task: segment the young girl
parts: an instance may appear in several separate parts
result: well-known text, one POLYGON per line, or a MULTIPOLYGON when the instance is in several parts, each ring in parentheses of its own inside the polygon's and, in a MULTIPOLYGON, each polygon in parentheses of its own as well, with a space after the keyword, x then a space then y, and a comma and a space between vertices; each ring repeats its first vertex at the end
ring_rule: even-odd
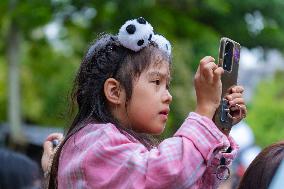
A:
MULTIPOLYGON (((49 188, 96 188, 100 189, 121 188, 125 189, 142 188, 164 189, 169 188, 217 188, 219 181, 228 170, 226 166, 230 164, 236 153, 237 147, 230 137, 219 130, 212 121, 213 115, 220 102, 221 90, 221 83, 220 79, 223 69, 214 64, 214 58, 207 56, 201 60, 195 78, 195 84, 197 99, 197 107, 195 112, 190 113, 174 136, 165 140, 158 144, 149 136, 163 133, 169 113, 172 97, 169 91, 171 59, 171 45, 164 37, 154 34, 151 26, 143 17, 126 22, 121 28, 118 35, 104 35, 89 48, 82 62, 75 81, 73 98, 78 105, 78 111, 72 124, 57 152, 52 165, 49 188)), ((235 86, 230 91, 227 97, 232 107, 237 105, 246 113, 246 108, 242 97, 243 87, 235 86)), ((241 121, 239 117, 236 122, 241 121)))

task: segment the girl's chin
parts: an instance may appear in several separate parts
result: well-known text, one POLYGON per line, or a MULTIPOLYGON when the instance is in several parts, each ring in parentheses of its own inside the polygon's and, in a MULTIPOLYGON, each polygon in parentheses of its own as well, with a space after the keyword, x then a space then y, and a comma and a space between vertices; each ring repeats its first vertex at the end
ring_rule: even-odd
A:
POLYGON ((157 129, 155 130, 154 130, 150 133, 148 134, 157 135, 161 135, 163 132, 165 128, 165 126, 162 127, 157 129))
POLYGON ((137 129, 134 130, 139 133, 144 133, 152 135, 158 135, 162 134, 165 128, 166 124, 163 125, 154 127, 153 129, 153 127, 150 129, 144 129, 146 130, 140 129, 139 130, 137 129))

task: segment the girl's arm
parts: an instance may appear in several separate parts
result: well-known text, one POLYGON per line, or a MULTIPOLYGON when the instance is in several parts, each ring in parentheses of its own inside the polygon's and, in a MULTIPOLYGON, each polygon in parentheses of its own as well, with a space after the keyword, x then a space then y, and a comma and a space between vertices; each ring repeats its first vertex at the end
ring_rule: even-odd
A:
MULTIPOLYGON (((164 146, 159 146, 160 151, 165 152, 164 155, 169 159, 175 159, 178 161, 169 161, 170 166, 176 167, 174 169, 169 167, 169 170, 164 170, 174 173, 173 170, 180 171, 180 175, 176 175, 176 178, 168 178, 174 184, 172 188, 189 188, 194 186, 198 188, 216 188, 220 180, 216 176, 216 170, 220 163, 220 159, 224 156, 227 166, 235 158, 238 147, 230 136, 228 139, 214 124, 212 120, 195 113, 191 113, 189 117, 185 121, 180 129, 176 133, 173 138, 163 141, 165 142, 164 146), (177 159, 178 155, 170 153, 170 151, 163 151, 166 149, 172 149, 172 152, 180 153, 180 159, 177 159), (230 153, 226 153, 226 152, 230 146, 232 150, 230 153)), ((154 169, 158 172, 162 168, 153 166, 154 169)), ((153 171, 153 177, 155 177, 155 171, 153 171)), ((155 179, 155 180, 159 178, 158 174, 155 179)))

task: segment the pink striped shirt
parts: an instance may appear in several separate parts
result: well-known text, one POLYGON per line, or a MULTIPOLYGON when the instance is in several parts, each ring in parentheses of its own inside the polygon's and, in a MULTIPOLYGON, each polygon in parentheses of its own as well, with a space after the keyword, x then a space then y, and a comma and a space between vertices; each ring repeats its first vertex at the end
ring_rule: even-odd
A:
POLYGON ((85 188, 100 189, 139 189, 143 188, 152 189, 194 189, 198 188, 206 189, 217 188, 219 181, 216 176, 215 172, 217 167, 220 163, 220 158, 225 156, 226 164, 230 164, 235 155, 238 148, 234 141, 220 132, 212 121, 195 113, 190 113, 188 117, 173 137, 167 139, 163 141, 155 148, 149 150, 136 140, 125 136, 111 123, 105 124, 89 124, 74 135, 65 144, 60 157, 58 179, 58 185, 59 189, 85 188), (232 151, 228 153, 223 152, 231 145, 232 151))

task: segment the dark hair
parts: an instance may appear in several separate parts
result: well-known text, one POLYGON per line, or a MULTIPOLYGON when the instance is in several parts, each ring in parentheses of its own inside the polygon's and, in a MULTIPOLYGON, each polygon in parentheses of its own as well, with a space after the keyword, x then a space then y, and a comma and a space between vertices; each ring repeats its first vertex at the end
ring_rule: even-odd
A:
POLYGON ((135 52, 122 46, 119 42, 116 36, 106 34, 100 37, 95 43, 91 45, 82 61, 74 83, 73 90, 71 96, 73 104, 78 104, 78 111, 65 137, 54 157, 50 178, 49 188, 57 188, 57 176, 60 153, 65 142, 74 134, 89 123, 113 123, 121 132, 127 136, 133 136, 149 149, 155 145, 155 141, 149 136, 147 134, 137 133, 120 125, 120 124, 112 114, 107 104, 107 101, 103 90, 104 82, 109 78, 114 78, 119 81, 121 85, 126 91, 126 104, 131 99, 132 91, 133 81, 139 77, 142 72, 148 68, 152 63, 159 64, 164 61, 168 61, 170 65, 171 58, 158 48, 157 44, 151 41, 148 46, 137 52, 135 52))
POLYGON ((40 174, 38 165, 32 160, 23 154, 22 154, 12 151, 5 149, 0 149, 0 163, 1 161, 0 170, 0 188, 3 189, 9 188, 10 189, 29 188, 33 188, 35 183, 35 181, 40 180, 40 174))
POLYGON ((275 173, 281 162, 284 158, 284 141, 280 141, 280 142, 272 144, 261 151, 252 162, 248 168, 243 176, 238 188, 239 189, 267 189, 275 173))

